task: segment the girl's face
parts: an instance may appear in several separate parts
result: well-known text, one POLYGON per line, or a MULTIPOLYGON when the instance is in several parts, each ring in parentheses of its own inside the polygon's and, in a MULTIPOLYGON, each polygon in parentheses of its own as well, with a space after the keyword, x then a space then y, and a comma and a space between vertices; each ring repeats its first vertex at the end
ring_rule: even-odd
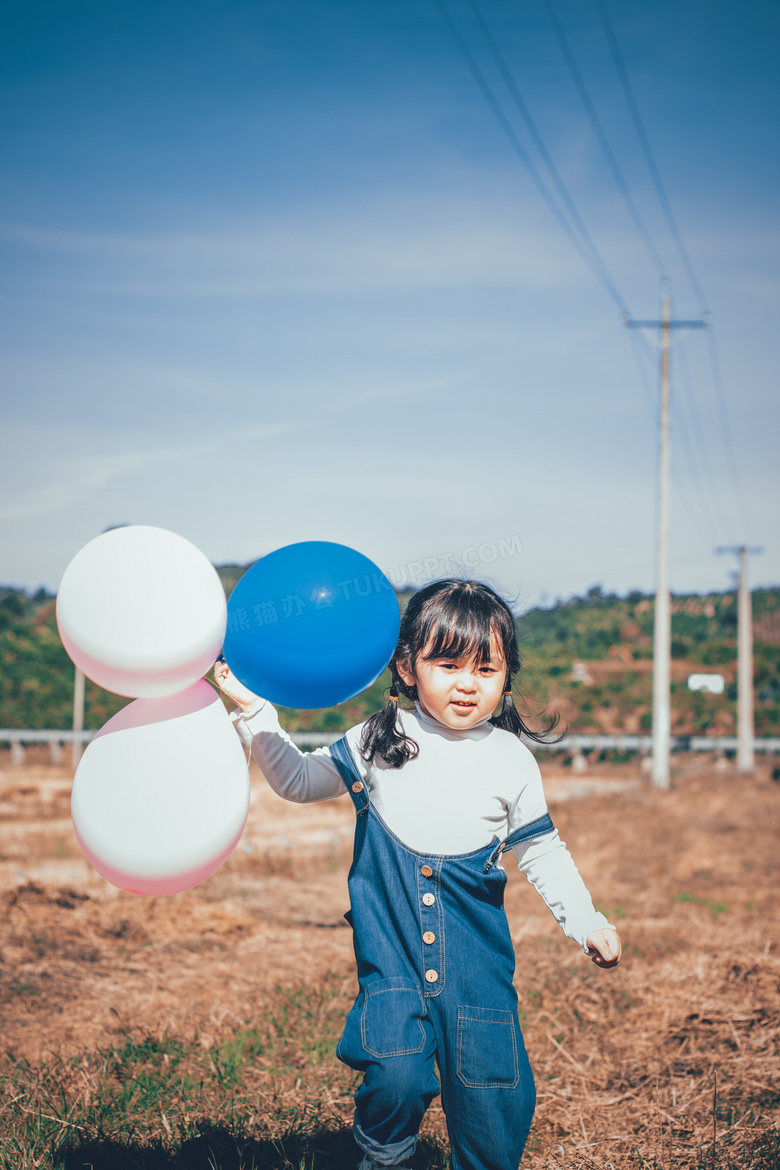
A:
POLYGON ((408 686, 416 685, 418 700, 423 711, 446 726, 455 729, 469 729, 492 715, 501 700, 506 676, 506 661, 497 641, 492 638, 490 661, 479 666, 475 657, 426 659, 424 651, 417 659, 413 672, 407 663, 397 662, 398 674, 408 686))

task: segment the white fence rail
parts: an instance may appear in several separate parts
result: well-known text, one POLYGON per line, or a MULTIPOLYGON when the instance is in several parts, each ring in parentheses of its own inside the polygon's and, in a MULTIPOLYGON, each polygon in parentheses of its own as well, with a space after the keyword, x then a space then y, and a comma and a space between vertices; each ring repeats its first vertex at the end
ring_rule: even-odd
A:
MULTIPOLYGON (((40 743, 49 744, 51 763, 61 763, 63 759, 62 747, 77 742, 84 747, 96 734, 91 729, 78 732, 65 729, 0 729, 0 744, 10 745, 12 762, 21 764, 24 760, 25 747, 40 743)), ((531 741, 526 741, 533 750, 560 751, 575 755, 594 750, 650 755, 652 740, 650 735, 567 735, 557 742, 539 745, 531 741)), ((677 736, 672 738, 672 750, 677 751, 708 752, 718 755, 737 751, 737 737, 677 736)), ((328 745, 341 737, 342 732, 293 732, 290 737, 298 746, 310 748, 328 745)), ((753 742, 755 753, 780 754, 780 737, 756 737, 753 742)))

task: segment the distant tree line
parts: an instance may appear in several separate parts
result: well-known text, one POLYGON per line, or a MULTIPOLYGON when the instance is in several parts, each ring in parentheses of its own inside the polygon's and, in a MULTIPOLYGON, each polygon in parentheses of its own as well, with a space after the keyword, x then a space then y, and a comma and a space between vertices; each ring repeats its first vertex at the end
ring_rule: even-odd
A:
MULTIPOLYGON (((534 607, 517 621, 524 664, 517 682, 531 712, 547 703, 559 709, 571 731, 634 733, 649 729, 653 614, 653 596, 635 591, 622 598, 595 585, 583 596, 557 600, 551 607, 534 607), (573 662, 588 663, 584 681, 572 675, 573 662)), ((73 666, 60 642, 55 619, 55 597, 42 588, 34 593, 0 586, 0 726, 12 728, 66 728, 72 724, 73 666)), ((672 596, 673 730, 679 734, 734 734, 737 594, 727 592, 672 596), (700 670, 724 673, 727 691, 720 696, 687 691, 686 674, 700 670)), ((780 588, 753 592, 756 732, 761 735, 780 734, 780 588)), ((335 708, 319 711, 279 711, 286 728, 341 731, 365 718, 383 703, 390 677, 386 673, 361 695, 335 708)), ((85 726, 96 729, 129 701, 86 682, 85 726)), ((248 566, 225 565, 217 568, 228 595, 248 566)), ((398 594, 402 610, 411 594, 409 588, 398 594)))

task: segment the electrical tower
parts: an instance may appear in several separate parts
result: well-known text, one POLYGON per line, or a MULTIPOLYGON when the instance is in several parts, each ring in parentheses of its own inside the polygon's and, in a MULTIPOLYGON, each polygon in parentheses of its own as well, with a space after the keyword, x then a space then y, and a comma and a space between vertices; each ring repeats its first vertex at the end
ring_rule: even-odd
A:
POLYGON ((625 313, 621 319, 627 328, 659 331, 660 369, 660 389, 657 539, 657 582, 654 617, 652 724, 652 782, 659 789, 668 789, 671 742, 670 672, 671 654, 671 614, 667 564, 669 477, 669 407, 670 387, 669 368, 672 330, 704 329, 711 321, 708 313, 698 320, 672 320, 669 280, 662 282, 662 304, 661 319, 654 321, 634 320, 625 313))
POLYGON ((754 768, 753 652, 752 609, 751 595, 747 587, 746 559, 748 555, 759 555, 764 549, 739 546, 735 547, 719 547, 716 551, 717 555, 728 554, 736 555, 739 559, 738 625, 737 632, 737 746, 736 767, 738 773, 751 773, 754 768))

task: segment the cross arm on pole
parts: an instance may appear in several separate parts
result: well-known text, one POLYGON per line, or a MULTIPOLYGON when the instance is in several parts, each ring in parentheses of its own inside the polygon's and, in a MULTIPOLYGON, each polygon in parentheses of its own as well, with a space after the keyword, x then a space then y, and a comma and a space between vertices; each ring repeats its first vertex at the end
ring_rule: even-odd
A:
POLYGON ((765 551, 763 547, 729 546, 720 546, 715 549, 716 555, 723 555, 730 554, 739 556, 742 552, 748 555, 760 555, 765 551))
POLYGON ((628 328, 657 329, 667 328, 672 329, 699 329, 708 327, 711 322, 710 314, 705 314, 702 318, 694 320, 637 320, 624 313, 621 318, 622 324, 628 328))

